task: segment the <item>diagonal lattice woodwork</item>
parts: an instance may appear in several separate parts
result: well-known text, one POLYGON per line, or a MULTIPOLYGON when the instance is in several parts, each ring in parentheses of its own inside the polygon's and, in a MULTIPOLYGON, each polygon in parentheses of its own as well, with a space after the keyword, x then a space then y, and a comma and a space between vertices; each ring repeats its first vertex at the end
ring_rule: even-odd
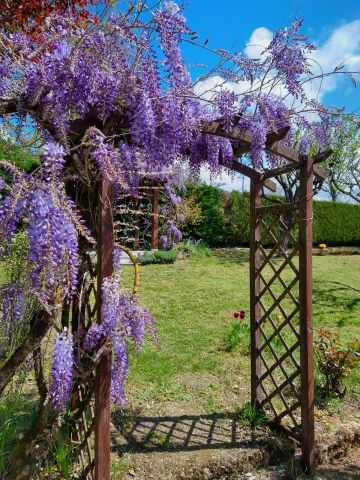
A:
MULTIPOLYGON (((95 366, 85 380, 80 380, 74 391, 74 398, 72 415, 74 419, 74 426, 72 434, 72 441, 76 449, 78 456, 78 462, 77 469, 80 473, 81 480, 94 480, 94 409, 93 400, 95 376, 95 366)), ((83 275, 83 279, 78 298, 73 301, 78 303, 72 311, 77 313, 72 319, 78 323, 75 326, 75 330, 80 331, 89 329, 97 320, 97 290, 96 286, 97 276, 97 268, 94 264, 92 257, 87 254, 85 271, 83 275)))
POLYGON ((259 292, 256 299, 259 315, 256 325, 259 342, 256 354, 260 373, 257 379, 260 404, 276 422, 281 423, 295 438, 300 439, 301 432, 300 355, 300 331, 299 320, 300 304, 298 295, 299 277, 298 256, 299 250, 298 239, 299 215, 298 204, 277 204, 263 207, 259 206, 255 210, 261 241, 257 242, 257 250, 259 257, 259 264, 256 270, 259 286, 259 292))

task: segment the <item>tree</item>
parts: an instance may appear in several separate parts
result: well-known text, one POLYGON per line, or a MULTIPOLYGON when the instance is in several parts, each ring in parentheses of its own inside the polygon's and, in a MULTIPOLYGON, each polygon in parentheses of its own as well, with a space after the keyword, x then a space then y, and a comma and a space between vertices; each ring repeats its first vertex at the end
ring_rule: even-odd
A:
POLYGON ((23 0, 4 0, 0 13, 0 27, 10 32, 14 32, 20 30, 27 33, 37 39, 41 31, 47 28, 47 18, 52 15, 58 12, 70 12, 76 15, 77 22, 80 23, 92 17, 87 7, 96 4, 98 0, 29 0, 24 2, 23 0))
POLYGON ((331 128, 330 137, 331 146, 334 152, 331 158, 327 161, 325 166, 328 172, 328 177, 323 186, 323 190, 329 193, 333 201, 337 200, 339 193, 360 204, 360 128, 359 120, 355 117, 351 115, 344 118, 333 127, 331 128))
POLYGON ((34 169, 40 165, 40 161, 36 154, 32 154, 30 150, 25 148, 18 144, 0 138, 0 159, 5 160, 18 166, 19 168, 27 173, 31 173, 34 169))

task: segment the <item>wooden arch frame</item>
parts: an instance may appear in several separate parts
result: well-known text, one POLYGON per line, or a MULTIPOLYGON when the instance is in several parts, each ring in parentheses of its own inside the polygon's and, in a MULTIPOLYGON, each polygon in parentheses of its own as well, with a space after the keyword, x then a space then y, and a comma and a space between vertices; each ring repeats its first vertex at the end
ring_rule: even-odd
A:
MULTIPOLYGON (((313 179, 314 174, 321 180, 326 179, 326 171, 317 164, 332 155, 331 150, 312 156, 303 156, 298 152, 279 143, 289 131, 289 127, 267 134, 266 151, 282 158, 287 161, 282 167, 262 172, 239 162, 236 158, 249 152, 251 144, 251 132, 236 127, 226 133, 219 121, 203 122, 201 130, 203 134, 218 136, 230 139, 233 143, 234 159, 231 165, 225 165, 231 170, 249 177, 251 181, 250 210, 250 303, 251 339, 251 398, 253 403, 261 403, 261 393, 259 388, 260 376, 260 362, 259 358, 260 340, 259 324, 260 318, 260 307, 259 303, 260 283, 259 271, 260 263, 260 231, 257 219, 257 213, 260 206, 261 188, 265 187, 275 193, 277 184, 271 179, 278 175, 299 170, 301 197, 299 204, 300 222, 299 254, 300 258, 299 291, 300 332, 299 337, 301 356, 299 373, 301 377, 301 418, 302 432, 298 438, 301 443, 303 469, 308 473, 315 472, 314 397, 313 347, 312 322, 312 225, 313 179)), ((95 407, 95 480, 108 480, 110 476, 110 372, 111 354, 105 354, 97 367, 96 376, 95 407)), ((108 180, 102 180, 100 191, 100 218, 98 249, 98 305, 101 305, 101 281, 112 272, 112 260, 109 254, 113 241, 111 202, 113 186, 108 180)), ((102 321, 101 307, 98 311, 98 322, 102 321)))
MULTIPOLYGON (((229 132, 225 131, 220 121, 203 123, 198 129, 204 134, 228 138, 233 142, 234 158, 232 164, 225 167, 251 178, 251 241, 250 256, 251 344, 252 402, 261 402, 259 387, 261 378, 259 353, 260 329, 259 295, 260 281, 259 271, 260 253, 260 231, 258 219, 260 210, 261 192, 263 186, 276 192, 276 183, 271 179, 278 175, 296 170, 300 170, 300 238, 299 247, 300 263, 299 280, 301 368, 301 406, 303 431, 301 435, 304 469, 311 474, 315 468, 313 398, 312 291, 312 209, 313 179, 314 175, 321 180, 326 177, 326 172, 317 164, 332 154, 330 150, 314 156, 307 157, 279 143, 287 134, 289 128, 284 128, 277 132, 270 132, 267 136, 266 151, 282 158, 287 162, 279 168, 261 172, 236 160, 249 151, 252 139, 249 131, 235 127, 229 132)), ((81 308, 91 318, 101 323, 103 319, 101 289, 102 280, 112 273, 112 251, 114 242, 112 201, 114 193, 114 185, 105 178, 94 184, 94 195, 98 201, 97 206, 98 262, 96 271, 89 266, 88 271, 92 280, 81 308), (89 298, 96 294, 96 304, 93 309, 89 298), (96 290, 95 277, 97 277, 98 287, 96 290)), ((93 478, 93 471, 96 480, 110 480, 110 376, 111 354, 105 347, 98 355, 96 366, 95 401, 95 419, 90 429, 84 428, 84 439, 81 444, 90 446, 88 438, 95 426, 95 458, 89 455, 86 478, 93 478)), ((98 128, 106 135, 127 131, 128 127, 120 112, 114 112, 107 120, 105 124, 98 119, 96 109, 92 107, 84 119, 76 119, 71 122, 68 136, 72 145, 79 145, 89 127, 98 128)), ((25 97, 17 99, 0 99, 0 113, 5 115, 25 111, 33 114, 43 126, 56 136, 56 128, 43 113, 40 105, 31 105, 25 97)), ((39 414, 41 420, 34 435, 38 435, 40 426, 46 423, 48 409, 42 409, 39 414)), ((79 302, 73 302, 73 320, 79 313, 79 302)), ((71 197, 76 186, 70 178, 68 185, 71 197)), ((83 416, 82 402, 78 402, 79 418, 83 416)), ((44 321, 44 336, 50 325, 50 321, 44 321)), ((27 346, 21 350, 22 354, 26 351, 27 346)), ((130 141, 128 133, 125 137, 130 141)), ((20 354, 18 362, 23 358, 20 354)))

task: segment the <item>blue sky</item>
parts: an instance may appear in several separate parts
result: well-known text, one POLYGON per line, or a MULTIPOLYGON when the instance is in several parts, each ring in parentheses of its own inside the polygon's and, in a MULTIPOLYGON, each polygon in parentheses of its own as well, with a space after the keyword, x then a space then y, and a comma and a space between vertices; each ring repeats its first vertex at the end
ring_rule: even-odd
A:
MULTIPOLYGON (((253 0, 249 1, 235 0, 189 0, 184 13, 188 21, 189 26, 199 34, 202 40, 209 39, 208 47, 242 51, 258 28, 258 35, 252 38, 258 38, 272 32, 277 28, 282 28, 288 25, 296 18, 304 17, 303 31, 319 48, 318 54, 324 67, 330 68, 343 60, 349 64, 349 68, 360 70, 360 0, 253 0)), ((360 114, 360 85, 355 89, 349 80, 343 80, 339 79, 326 86, 325 91, 322 95, 322 100, 326 105, 345 106, 348 111, 359 109, 360 114)), ((184 56, 190 64, 201 64, 212 65, 214 58, 204 50, 189 47, 183 49, 184 56)), ((192 74, 194 79, 199 75, 200 69, 192 69, 192 74)))
MULTIPOLYGON (((189 27, 199 34, 202 41, 209 40, 208 47, 234 51, 241 51, 251 56, 251 48, 246 49, 247 44, 267 44, 274 30, 289 25, 298 17, 304 17, 303 32, 318 48, 315 59, 320 62, 325 71, 330 71, 344 60, 348 70, 360 71, 360 0, 253 0, 249 1, 235 0, 189 0, 184 12, 189 27)), ((345 107, 348 112, 355 112, 360 115, 360 75, 356 75, 359 84, 356 89, 346 77, 328 78, 322 85, 319 98, 327 106, 345 107)), ((208 67, 214 65, 215 57, 203 49, 188 46, 183 49, 183 55, 189 65, 204 64, 208 67)), ((221 183, 226 190, 243 189, 243 180, 237 176, 234 180, 225 174, 214 179, 214 183, 221 183)), ((195 67, 190 70, 195 81, 199 75, 207 70, 195 67)), ((208 172, 204 171, 201 176, 204 181, 210 181, 208 172)), ((328 199, 327 195, 321 192, 317 198, 328 199)), ((249 188, 246 178, 245 189, 249 188)))

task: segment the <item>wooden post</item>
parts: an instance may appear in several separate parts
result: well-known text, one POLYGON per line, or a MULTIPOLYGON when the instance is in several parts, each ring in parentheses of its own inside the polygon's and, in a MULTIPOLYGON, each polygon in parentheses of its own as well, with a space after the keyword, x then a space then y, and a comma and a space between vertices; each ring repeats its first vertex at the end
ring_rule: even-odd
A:
POLYGON ((139 251, 140 243, 140 217, 138 211, 139 211, 140 203, 140 199, 138 198, 134 198, 133 201, 133 207, 135 211, 134 217, 135 233, 134 249, 139 251))
MULTIPOLYGON (((110 397, 111 375, 111 353, 102 356, 101 360, 96 369, 95 390, 95 480, 110 480, 110 397)), ((113 225, 113 216, 114 186, 112 182, 102 179, 100 183, 98 216, 99 214, 98 241, 98 262, 97 285, 97 298, 98 306, 97 311, 98 319, 98 323, 103 323, 102 298, 101 287, 104 279, 112 274, 113 268, 113 246, 114 242, 113 225)))
POLYGON ((312 303, 312 235, 313 213, 313 161, 312 157, 304 157, 300 172, 299 207, 299 226, 300 230, 299 235, 299 286, 300 308, 300 340, 301 372, 301 413, 302 435, 302 462, 304 470, 307 474, 313 474, 316 468, 315 449, 314 420, 314 381, 313 348, 312 303))
POLYGON ((158 210, 158 189, 154 187, 152 197, 152 237, 151 248, 154 249, 158 249, 158 225, 159 221, 158 210))
POLYGON ((260 319, 260 306, 259 302, 260 284, 260 277, 258 271, 260 264, 260 226, 256 208, 261 206, 261 183, 255 180, 251 180, 250 199, 250 313, 251 335, 251 402, 254 404, 260 400, 261 394, 259 385, 260 371, 261 366, 258 351, 260 347, 260 332, 258 328, 258 323, 260 319))

